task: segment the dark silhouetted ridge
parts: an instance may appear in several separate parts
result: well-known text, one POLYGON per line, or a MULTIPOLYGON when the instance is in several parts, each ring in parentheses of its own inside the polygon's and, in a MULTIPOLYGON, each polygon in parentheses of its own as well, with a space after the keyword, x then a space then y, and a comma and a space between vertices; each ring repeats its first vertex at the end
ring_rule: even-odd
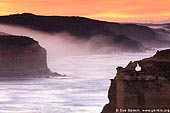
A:
MULTIPOLYGON (((99 35, 107 37, 113 38, 113 40, 121 40, 119 44, 119 45, 124 46, 128 46, 124 44, 133 45, 139 45, 135 47, 140 51, 141 50, 146 50, 146 48, 161 47, 165 47, 169 46, 170 42, 161 37, 161 34, 154 30, 146 26, 144 26, 133 24, 123 24, 111 22, 101 21, 90 19, 84 17, 68 16, 48 16, 36 15, 28 13, 25 13, 21 14, 17 14, 6 16, 0 16, 0 23, 11 25, 15 25, 25 27, 32 29, 49 33, 59 33, 66 32, 72 35, 72 36, 76 36, 77 39, 84 39, 88 40, 92 38, 91 37, 99 35), (130 43, 122 43, 128 41, 123 41, 125 40, 129 40, 128 42, 132 42, 130 43), (140 46, 141 48, 138 47, 140 46)), ((109 41, 106 40, 110 38, 106 38, 104 43, 109 41)), ((131 51, 135 51, 130 47, 129 50, 132 49, 131 51)), ((114 45, 116 41, 114 43, 112 40, 113 44, 111 45, 114 45)))

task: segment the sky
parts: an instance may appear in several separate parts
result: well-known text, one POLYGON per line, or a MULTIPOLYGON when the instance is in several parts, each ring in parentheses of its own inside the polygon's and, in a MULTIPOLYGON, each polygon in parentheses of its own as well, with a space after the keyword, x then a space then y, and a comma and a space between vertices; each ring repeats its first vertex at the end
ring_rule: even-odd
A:
POLYGON ((81 16, 100 20, 111 21, 132 22, 150 22, 165 21, 169 21, 170 23, 170 0, 0 0, 0 15, 4 15, 20 13, 24 13, 24 12, 37 14, 40 15, 44 15, 75 16, 81 16))

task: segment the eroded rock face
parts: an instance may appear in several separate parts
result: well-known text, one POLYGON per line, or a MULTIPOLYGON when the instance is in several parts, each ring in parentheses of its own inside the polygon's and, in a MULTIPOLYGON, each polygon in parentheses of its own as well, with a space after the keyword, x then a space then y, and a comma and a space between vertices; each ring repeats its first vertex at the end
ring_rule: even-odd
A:
MULTIPOLYGON (((130 108, 132 109, 136 109, 140 110, 132 113, 138 113, 145 109, 165 109, 170 108, 170 56, 170 49, 167 50, 159 51, 153 57, 144 59, 139 61, 131 62, 124 68, 122 67, 118 67, 116 77, 112 80, 111 81, 111 86, 110 86, 108 94, 109 102, 104 108, 102 112, 103 113, 120 113, 115 110, 125 109, 126 110, 130 108), (141 71, 136 71, 135 69, 137 65, 137 64, 141 67, 141 71)), ((161 113, 156 111, 155 113, 161 113)))
POLYGON ((52 74, 48 68, 47 65, 46 50, 39 45, 37 41, 36 41, 31 38, 20 36, 4 35, 2 36, 1 34, 0 39, 0 77, 39 77, 47 75, 52 74))

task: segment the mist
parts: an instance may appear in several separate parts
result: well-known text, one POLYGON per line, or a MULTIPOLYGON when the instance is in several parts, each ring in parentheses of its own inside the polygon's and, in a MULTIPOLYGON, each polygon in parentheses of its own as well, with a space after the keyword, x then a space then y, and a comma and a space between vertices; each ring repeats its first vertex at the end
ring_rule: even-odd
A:
POLYGON ((47 50, 47 53, 48 57, 68 56, 83 55, 96 54, 100 54, 111 50, 111 47, 104 45, 100 45, 102 42, 104 40, 99 40, 104 38, 103 37, 103 36, 98 35, 98 36, 91 37, 89 40, 85 39, 80 39, 77 37, 71 36, 69 33, 65 32, 58 33, 52 34, 38 31, 30 29, 23 27, 8 25, 0 24, 0 32, 10 34, 12 35, 27 36, 39 42, 39 44, 47 50), (97 40, 97 41, 95 40, 96 38, 97 40), (100 43, 99 45, 98 44, 99 43, 100 43))

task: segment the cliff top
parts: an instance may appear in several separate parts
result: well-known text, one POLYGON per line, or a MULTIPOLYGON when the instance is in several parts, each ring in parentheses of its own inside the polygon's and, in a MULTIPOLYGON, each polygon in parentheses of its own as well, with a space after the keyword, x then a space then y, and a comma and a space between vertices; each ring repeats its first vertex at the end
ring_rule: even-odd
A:
POLYGON ((118 71, 117 74, 116 78, 118 78, 120 80, 159 80, 157 79, 164 80, 170 80, 170 49, 165 49, 167 50, 157 51, 157 52, 153 57, 142 59, 144 60, 136 61, 132 62, 132 60, 125 68, 121 67, 118 67, 117 70, 118 71), (140 70, 136 70, 137 66, 138 66, 142 69, 140 70))
POLYGON ((163 60, 170 61, 170 49, 165 49, 167 50, 157 51, 157 53, 152 57, 158 60, 163 60))
POLYGON ((39 43, 31 38, 25 36, 21 36, 7 35, 0 35, 0 50, 4 50, 9 49, 7 50, 12 49, 23 49, 27 47, 36 44, 34 45, 39 45, 37 44, 39 43))

